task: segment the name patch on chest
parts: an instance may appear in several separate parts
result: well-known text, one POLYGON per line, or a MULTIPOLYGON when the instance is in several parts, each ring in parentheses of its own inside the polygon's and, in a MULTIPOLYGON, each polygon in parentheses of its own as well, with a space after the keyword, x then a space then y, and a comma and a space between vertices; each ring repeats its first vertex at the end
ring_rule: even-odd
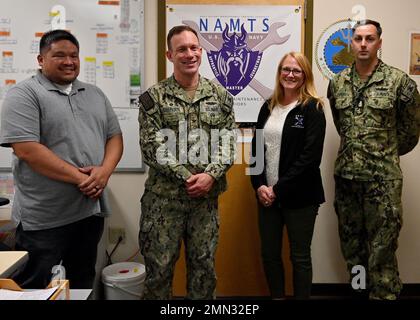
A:
POLYGON ((209 113, 217 113, 221 112, 221 110, 220 106, 217 102, 213 102, 209 101, 211 102, 206 102, 202 104, 202 111, 209 113))

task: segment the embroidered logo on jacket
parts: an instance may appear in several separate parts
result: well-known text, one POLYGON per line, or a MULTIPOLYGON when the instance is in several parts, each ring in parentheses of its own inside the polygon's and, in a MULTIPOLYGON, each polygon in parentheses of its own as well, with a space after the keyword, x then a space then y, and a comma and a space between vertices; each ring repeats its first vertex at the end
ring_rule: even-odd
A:
POLYGON ((296 128, 303 129, 304 127, 304 117, 305 116, 297 114, 299 115, 295 115, 295 124, 291 127, 296 128))

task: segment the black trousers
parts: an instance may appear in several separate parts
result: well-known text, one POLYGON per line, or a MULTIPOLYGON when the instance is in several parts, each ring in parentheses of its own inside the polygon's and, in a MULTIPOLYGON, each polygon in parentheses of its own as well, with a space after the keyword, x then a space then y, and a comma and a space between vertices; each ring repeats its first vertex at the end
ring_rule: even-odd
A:
POLYGON ((282 249, 283 229, 286 225, 290 246, 290 256, 293 268, 293 281, 294 297, 297 299, 308 299, 310 296, 312 280, 311 244, 315 221, 319 206, 314 205, 298 209, 279 208, 276 206, 266 208, 259 205, 259 225, 261 244, 261 250, 264 269, 265 274, 272 298, 282 298, 285 294, 284 268, 282 260, 282 249))
POLYGON ((97 255, 97 246, 103 233, 104 223, 104 217, 92 216, 85 219, 63 226, 44 230, 30 231, 24 231, 21 224, 18 225, 16 232, 16 245, 14 249, 28 251, 29 255, 29 259, 23 270, 13 278, 22 288, 33 288, 35 289, 44 288, 49 284, 52 274, 52 267, 61 263, 65 267, 66 277, 70 283, 70 287, 80 289, 92 288, 93 283, 95 276, 95 267, 97 255))

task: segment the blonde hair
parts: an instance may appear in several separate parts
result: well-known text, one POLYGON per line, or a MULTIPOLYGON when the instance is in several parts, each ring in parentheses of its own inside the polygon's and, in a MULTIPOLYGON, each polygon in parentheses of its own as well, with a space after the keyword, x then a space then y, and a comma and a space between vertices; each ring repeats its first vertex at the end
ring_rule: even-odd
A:
POLYGON ((275 83, 275 88, 269 105, 270 113, 275 106, 280 104, 284 97, 284 89, 281 83, 281 71, 284 62, 287 57, 291 57, 294 58, 302 69, 304 77, 302 86, 299 89, 299 101, 302 105, 306 105, 311 99, 315 99, 317 102, 317 107, 322 109, 324 104, 320 97, 318 97, 315 87, 314 83, 314 79, 312 71, 311 66, 306 56, 299 52, 290 52, 285 54, 278 64, 275 83))

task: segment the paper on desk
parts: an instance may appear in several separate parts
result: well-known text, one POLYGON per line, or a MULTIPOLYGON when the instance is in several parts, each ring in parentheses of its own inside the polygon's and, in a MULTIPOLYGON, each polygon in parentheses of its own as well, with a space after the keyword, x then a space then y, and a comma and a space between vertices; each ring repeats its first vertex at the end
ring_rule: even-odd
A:
POLYGON ((16 291, 4 289, 0 289, 0 300, 48 300, 55 291, 57 290, 58 286, 55 287, 47 289, 36 290, 26 291, 16 291))

